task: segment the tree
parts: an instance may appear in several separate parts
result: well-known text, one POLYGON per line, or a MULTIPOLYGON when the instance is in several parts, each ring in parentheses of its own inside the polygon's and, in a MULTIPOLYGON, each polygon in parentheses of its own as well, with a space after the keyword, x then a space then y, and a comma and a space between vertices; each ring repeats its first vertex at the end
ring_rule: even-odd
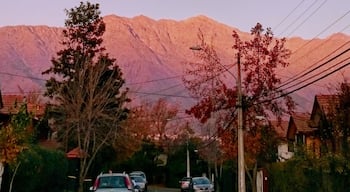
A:
POLYGON ((327 99, 327 105, 324 110, 325 110, 325 120, 324 124, 327 125, 322 127, 322 131, 320 133, 321 139, 323 142, 323 144, 326 149, 330 148, 330 152, 334 154, 339 153, 345 157, 349 157, 349 148, 350 126, 350 120, 349 122, 350 114, 350 87, 346 80, 338 85, 332 86, 336 88, 336 93, 328 96, 327 99), (330 147, 327 145, 331 145, 330 147))
POLYGON ((96 155, 102 147, 113 144, 117 138, 121 123, 127 116, 128 111, 124 105, 130 100, 126 97, 127 89, 123 90, 124 80, 122 77, 122 73, 115 59, 109 57, 102 45, 103 40, 102 36, 105 31, 105 24, 100 16, 99 4, 84 3, 82 1, 79 6, 66 10, 67 18, 65 22, 65 28, 63 32, 64 39, 61 43, 63 47, 52 60, 52 67, 42 73, 52 75, 46 83, 47 92, 44 94, 52 99, 51 108, 51 115, 55 122, 55 126, 58 130, 58 136, 60 141, 64 144, 66 152, 71 149, 77 147, 82 151, 80 155, 79 184, 79 191, 83 191, 83 182, 96 155))
MULTIPOLYGON (((264 30, 261 24, 257 23, 251 30, 252 39, 244 41, 240 38, 238 33, 234 30, 232 35, 234 42, 232 48, 236 51, 236 55, 242 64, 243 80, 242 88, 243 96, 243 105, 245 138, 246 166, 251 168, 256 166, 257 155, 267 147, 261 143, 263 127, 256 123, 256 116, 264 116, 266 119, 275 118, 280 121, 283 115, 291 113, 294 107, 294 102, 290 96, 284 94, 284 90, 279 90, 277 86, 281 84, 281 80, 275 73, 276 69, 283 67, 287 67, 289 63, 286 61, 290 55, 290 51, 284 47, 285 39, 275 39, 270 28, 264 30)), ((231 66, 222 64, 213 46, 206 43, 201 31, 199 37, 200 42, 199 53, 196 54, 201 62, 195 63, 190 63, 185 76, 184 83, 191 93, 200 98, 200 101, 186 112, 205 122, 215 114, 217 121, 217 134, 221 139, 223 144, 221 147, 231 158, 237 156, 237 134, 235 129, 227 128, 237 124, 235 113, 236 107, 237 91, 236 87, 229 88, 233 85, 232 81, 227 82, 223 77, 231 66)), ((254 188, 254 183, 252 180, 252 187, 254 188)))
POLYGON ((12 177, 10 184, 9 191, 11 191, 13 180, 16 174, 17 169, 20 165, 20 161, 18 161, 18 157, 24 150, 29 148, 30 143, 32 142, 34 130, 32 122, 32 115, 28 113, 26 103, 18 107, 20 108, 18 110, 11 118, 10 123, 3 126, 0 130, 0 163, 6 168, 7 165, 13 165, 15 172, 12 177))
POLYGON ((350 128, 350 85, 345 81, 345 82, 340 84, 338 91, 339 102, 339 106, 335 109, 337 110, 335 114, 336 114, 337 125, 335 126, 339 127, 340 131, 337 133, 341 135, 340 141, 341 139, 341 153, 342 153, 344 157, 349 158, 350 156, 349 152, 350 150, 349 146, 350 128))
POLYGON ((176 128, 180 125, 172 123, 176 120, 176 116, 178 112, 178 106, 169 104, 165 99, 159 99, 155 102, 151 102, 143 101, 139 107, 133 109, 132 118, 134 123, 129 124, 133 126, 135 130, 143 130, 139 132, 141 140, 146 140, 154 142, 158 147, 165 151, 169 151, 169 146, 170 140, 169 135, 173 135, 177 133, 176 128))

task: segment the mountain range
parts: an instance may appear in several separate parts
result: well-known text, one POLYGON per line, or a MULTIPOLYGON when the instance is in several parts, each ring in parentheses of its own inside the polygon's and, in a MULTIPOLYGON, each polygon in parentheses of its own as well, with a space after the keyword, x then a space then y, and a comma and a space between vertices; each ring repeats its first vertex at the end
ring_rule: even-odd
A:
MULTIPOLYGON (((182 78, 186 63, 195 59, 193 51, 188 48, 199 43, 198 34, 199 28, 206 38, 215 48, 223 64, 235 63, 233 46, 232 30, 237 31, 242 39, 248 39, 250 36, 249 32, 243 32, 238 29, 224 24, 202 15, 179 21, 163 19, 155 20, 143 15, 131 18, 122 17, 113 15, 103 17, 106 24, 106 31, 104 35, 104 45, 110 56, 117 59, 118 64, 121 68, 126 82, 126 86, 130 88, 130 97, 136 101, 145 100, 151 100, 161 97, 166 98, 183 106, 188 107, 196 101, 191 98, 182 83, 182 78)), ((0 88, 3 94, 19 94, 25 92, 44 92, 45 77, 41 73, 51 66, 51 60, 61 48, 62 32, 63 28, 43 26, 6 26, 0 28, 0 88)), ((309 40, 298 37, 287 37, 286 47, 292 51, 289 67, 275 71, 285 81, 316 66, 315 64, 323 62, 345 49, 346 43, 350 41, 350 36, 341 33, 337 33, 323 39, 315 38, 309 40)), ((293 97, 297 102, 301 111, 310 111, 315 94, 329 94, 329 87, 334 88, 336 84, 349 76, 349 69, 345 68, 292 93, 293 97)), ((324 72, 315 75, 315 79, 336 69, 330 66, 345 58, 349 58, 349 52, 330 62, 326 62, 323 67, 317 69, 324 72)), ((289 90, 293 90, 304 84, 296 80, 290 84, 289 90)), ((231 69, 232 73, 236 73, 235 69, 231 69)), ((232 76, 232 83, 236 80, 232 76)))

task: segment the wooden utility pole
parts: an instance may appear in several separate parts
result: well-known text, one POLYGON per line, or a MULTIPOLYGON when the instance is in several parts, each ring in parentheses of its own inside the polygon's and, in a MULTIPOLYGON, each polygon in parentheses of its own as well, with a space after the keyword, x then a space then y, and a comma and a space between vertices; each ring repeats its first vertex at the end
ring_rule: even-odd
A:
POLYGON ((238 72, 237 79, 237 99, 238 119, 238 126, 237 130, 238 144, 238 192, 244 192, 246 191, 245 178, 245 172, 244 151, 244 143, 243 122, 243 113, 242 98, 241 77, 240 57, 240 53, 237 53, 237 74, 238 72))

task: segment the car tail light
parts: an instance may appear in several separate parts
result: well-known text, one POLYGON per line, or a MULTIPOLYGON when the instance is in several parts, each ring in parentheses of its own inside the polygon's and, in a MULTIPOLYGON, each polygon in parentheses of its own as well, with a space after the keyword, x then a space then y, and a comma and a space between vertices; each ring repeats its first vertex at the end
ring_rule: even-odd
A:
POLYGON ((126 186, 127 186, 128 189, 132 189, 133 187, 131 182, 129 178, 128 177, 124 177, 124 181, 126 186))
POLYGON ((99 178, 97 178, 94 183, 93 190, 96 190, 98 188, 99 184, 99 178))

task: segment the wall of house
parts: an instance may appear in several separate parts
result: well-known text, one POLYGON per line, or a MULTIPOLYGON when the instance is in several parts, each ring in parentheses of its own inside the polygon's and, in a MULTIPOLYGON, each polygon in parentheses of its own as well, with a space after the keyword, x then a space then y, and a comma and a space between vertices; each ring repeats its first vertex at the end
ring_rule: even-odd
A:
POLYGON ((278 145, 278 157, 279 161, 283 162, 284 161, 291 158, 292 156, 293 158, 294 153, 289 151, 288 150, 288 144, 289 143, 285 142, 278 145))
POLYGON ((317 156, 315 157, 319 157, 320 155, 320 149, 321 143, 319 138, 312 136, 307 136, 306 139, 306 144, 308 152, 312 153, 313 154, 317 156))

